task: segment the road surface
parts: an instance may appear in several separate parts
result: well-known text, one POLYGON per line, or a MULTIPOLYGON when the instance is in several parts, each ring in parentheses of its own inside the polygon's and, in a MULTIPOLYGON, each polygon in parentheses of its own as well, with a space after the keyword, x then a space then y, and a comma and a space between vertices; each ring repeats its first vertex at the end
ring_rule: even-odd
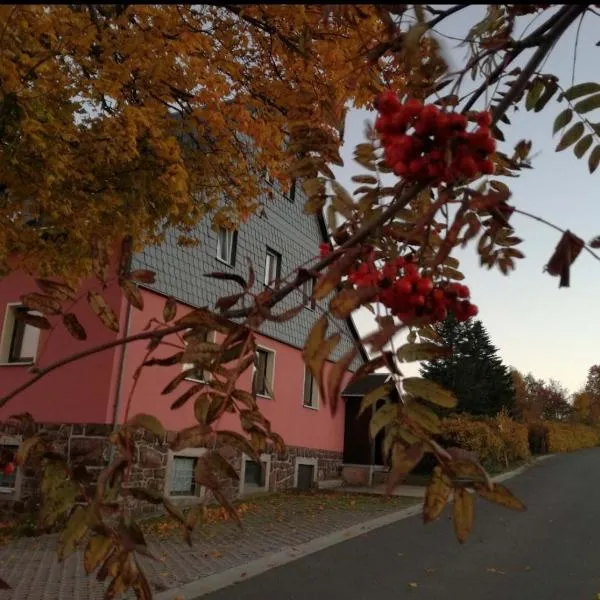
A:
POLYGON ((528 512, 518 514, 478 499, 474 530, 464 547, 455 540, 448 508, 438 522, 423 526, 420 516, 409 518, 331 547, 201 598, 205 600, 398 600, 406 598, 422 600, 595 600, 600 592, 600 448, 551 457, 505 484, 528 505, 528 512))

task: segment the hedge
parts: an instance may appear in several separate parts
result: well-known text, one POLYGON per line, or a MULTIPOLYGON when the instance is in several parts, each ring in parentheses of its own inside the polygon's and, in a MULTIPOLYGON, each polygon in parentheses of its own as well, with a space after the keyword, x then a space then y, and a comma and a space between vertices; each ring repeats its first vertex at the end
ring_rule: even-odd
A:
POLYGON ((565 423, 548 421, 544 422, 539 421, 529 425, 529 439, 533 450, 540 453, 547 452, 553 453, 560 452, 568 452, 600 445, 600 431, 588 425, 573 423, 565 423))

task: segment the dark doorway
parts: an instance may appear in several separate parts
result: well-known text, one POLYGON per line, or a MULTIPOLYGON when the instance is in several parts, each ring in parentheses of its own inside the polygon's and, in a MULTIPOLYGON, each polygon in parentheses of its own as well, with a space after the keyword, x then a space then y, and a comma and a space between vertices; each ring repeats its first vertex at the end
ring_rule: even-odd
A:
POLYGON ((303 491, 311 490, 314 486, 315 466, 308 464, 298 464, 298 472, 297 489, 303 491))

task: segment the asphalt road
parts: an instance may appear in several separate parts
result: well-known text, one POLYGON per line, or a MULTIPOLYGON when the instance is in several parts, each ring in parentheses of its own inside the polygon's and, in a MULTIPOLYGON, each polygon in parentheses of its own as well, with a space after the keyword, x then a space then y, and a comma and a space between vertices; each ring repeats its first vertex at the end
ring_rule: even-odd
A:
POLYGON ((244 582, 204 596, 203 600, 394 600, 406 598, 422 600, 443 599, 476 600, 595 600, 600 592, 600 448, 553 457, 538 464, 505 484, 529 506, 526 512, 518 514, 478 499, 474 530, 465 545, 461 546, 455 539, 448 507, 438 522, 423 526, 420 516, 409 518, 331 547, 270 571, 244 582))

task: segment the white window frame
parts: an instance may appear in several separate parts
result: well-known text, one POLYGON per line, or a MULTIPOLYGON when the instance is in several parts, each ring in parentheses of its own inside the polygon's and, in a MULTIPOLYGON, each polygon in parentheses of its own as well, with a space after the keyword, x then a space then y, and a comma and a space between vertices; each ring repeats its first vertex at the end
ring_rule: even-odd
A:
POLYGON ((239 490, 239 494, 241 497, 254 494, 265 493, 269 491, 270 487, 271 461, 271 455, 264 453, 260 455, 260 462, 265 464, 265 483, 264 487, 256 488, 253 487, 247 491, 245 482, 246 464, 248 462, 253 462, 253 458, 245 454, 242 454, 241 466, 240 469, 239 490))
MULTIPOLYGON (((195 383, 207 383, 210 379, 210 374, 207 375, 204 370, 204 379, 198 379, 192 376, 185 377, 185 381, 189 381, 195 383)), ((216 333, 214 330, 207 332, 206 342, 216 343, 216 333)), ((194 366, 193 363, 182 363, 182 372, 194 366)))
POLYGON ((171 496, 171 482, 173 474, 175 458, 200 458, 207 452, 207 448, 189 448, 175 452, 170 450, 168 452, 167 465, 164 484, 164 494, 172 500, 176 502, 188 502, 193 500, 199 503, 204 502, 206 494, 206 488, 200 485, 196 494, 186 495, 177 494, 171 496))
POLYGON ((303 298, 303 305, 310 310, 314 310, 316 304, 312 296, 315 281, 313 277, 303 282, 301 291, 303 298))
POLYGON ((265 261, 265 269, 264 284, 269 287, 275 282, 276 282, 281 273, 282 254, 273 249, 267 246, 266 250, 265 261), (272 269, 270 265, 275 264, 275 277, 271 279, 271 273, 272 269))
POLYGON ((299 470, 299 465, 308 465, 314 467, 313 476, 313 481, 315 484, 318 480, 318 459, 314 458, 296 457, 294 467, 294 482, 293 486, 296 490, 298 488, 299 470))
POLYGON ((312 375, 307 366, 305 364, 304 369, 304 373, 302 390, 302 397, 303 407, 308 409, 315 410, 319 410, 320 404, 320 393, 318 383, 312 375), (306 404, 304 393, 306 383, 307 375, 311 376, 313 381, 312 393, 313 399, 313 404, 311 405, 306 404))
MULTIPOLYGON (((259 350, 261 350, 268 353, 267 362, 267 387, 271 394, 265 394, 257 393, 258 397, 270 399, 274 398, 275 370, 276 350, 262 346, 256 346, 257 354, 259 350)), ((253 385, 255 375, 257 370, 256 365, 254 361, 252 369, 252 381, 253 385)))
POLYGON ((236 231, 227 229, 223 227, 219 227, 217 230, 217 247, 216 258, 221 262, 233 267, 235 254, 235 247, 237 242, 236 237, 236 231), (225 242, 227 244, 226 251, 223 257, 222 236, 222 232, 224 232, 225 242))
MULTIPOLYGON (((0 486, 0 499, 20 500, 21 495, 22 482, 23 472, 21 466, 15 466, 15 484, 12 488, 0 486)), ((22 436, 6 436, 0 435, 0 446, 6 446, 15 447, 15 451, 22 444, 22 436)))
MULTIPOLYGON (((24 361, 10 361, 10 353, 13 334, 17 320, 15 316, 16 309, 23 307, 23 304, 19 302, 10 302, 6 305, 0 339, 0 365, 5 366, 23 366, 35 364, 39 348, 39 339, 41 335, 41 329, 35 328, 38 332, 38 337, 35 351, 35 355, 32 360, 24 361)), ((32 314, 41 316, 41 313, 34 311, 28 311, 32 314)))

